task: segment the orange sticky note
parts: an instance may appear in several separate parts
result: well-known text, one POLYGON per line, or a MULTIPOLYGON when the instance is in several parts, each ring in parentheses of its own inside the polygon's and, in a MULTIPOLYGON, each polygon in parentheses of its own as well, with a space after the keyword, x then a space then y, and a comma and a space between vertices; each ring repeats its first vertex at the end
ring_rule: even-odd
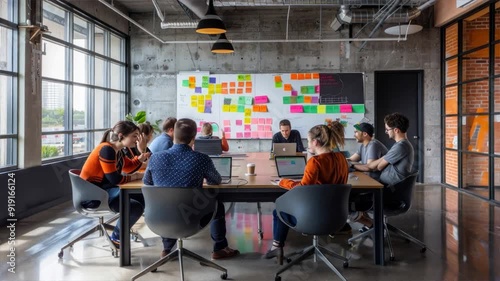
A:
POLYGON ((243 94, 243 90, 245 89, 241 88, 237 88, 237 94, 243 94))
POLYGON ((260 105, 260 112, 268 112, 267 105, 260 105))
POLYGON ((230 94, 235 94, 236 92, 235 88, 230 88, 229 91, 230 94))
POLYGON ((241 88, 245 87, 245 82, 238 82, 238 87, 242 87, 241 88))
POLYGON ((190 76, 189 79, 189 84, 195 84, 196 82, 196 78, 194 76, 190 76))
POLYGON ((312 97, 310 96, 304 96, 304 103, 311 103, 312 101, 312 97))
POLYGON ((236 87, 236 83, 234 82, 230 82, 229 85, 230 88, 235 88, 236 87))
POLYGON ((312 74, 313 78, 314 79, 319 79, 319 73, 314 73, 312 74))
POLYGON ((252 93, 252 88, 245 88, 245 93, 252 93))
POLYGON ((276 76, 274 77, 275 83, 282 82, 281 76, 276 76))
POLYGON ((284 84, 284 90, 287 91, 291 91, 292 89, 292 88, 291 84, 284 84))
POLYGON ((228 89, 227 88, 223 88, 222 90, 221 88, 221 94, 228 94, 228 89))
POLYGON ((298 76, 298 80, 304 80, 304 73, 299 73, 298 76))
POLYGON ((228 87, 228 83, 226 82, 222 83, 221 84, 222 88, 227 88, 228 87))
POLYGON ((311 79, 312 78, 312 74, 310 73, 306 73, 304 78, 307 79, 311 79))
POLYGON ((297 80, 298 78, 298 77, 297 73, 292 73, 291 76, 291 80, 297 80))
POLYGON ((247 81, 246 84, 245 88, 246 87, 252 87, 253 85, 251 81, 247 81))
POLYGON ((253 111, 255 112, 259 112, 260 110, 260 109, 259 105, 253 105, 253 111))

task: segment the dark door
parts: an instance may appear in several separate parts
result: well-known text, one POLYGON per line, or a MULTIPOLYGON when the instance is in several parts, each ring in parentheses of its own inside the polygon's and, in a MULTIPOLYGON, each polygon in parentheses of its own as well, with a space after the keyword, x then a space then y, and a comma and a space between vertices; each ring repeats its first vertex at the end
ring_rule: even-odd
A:
POLYGON ((385 133, 384 116, 390 113, 399 112, 408 117, 410 121, 410 126, 407 132, 408 139, 413 145, 415 154, 414 165, 414 170, 419 170, 419 175, 417 181, 423 182, 423 115, 423 70, 399 71, 375 71, 375 100, 374 104, 375 110, 375 124, 376 138, 386 145, 389 149, 395 142, 389 139, 385 133))

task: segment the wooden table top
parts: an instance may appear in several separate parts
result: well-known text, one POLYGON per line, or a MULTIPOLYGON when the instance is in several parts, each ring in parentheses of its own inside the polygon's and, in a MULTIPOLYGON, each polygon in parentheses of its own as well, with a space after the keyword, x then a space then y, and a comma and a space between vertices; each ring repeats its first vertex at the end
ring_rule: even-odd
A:
MULTIPOLYGON (((253 153, 246 153, 246 157, 242 156, 237 156, 233 157, 233 168, 232 172, 233 178, 229 184, 215 185, 205 185, 204 188, 276 188, 279 186, 271 184, 271 179, 278 179, 275 162, 269 159, 269 153, 265 152, 255 152, 253 153), (247 163, 255 163, 255 176, 245 176, 247 163)), ((382 188, 383 185, 362 172, 354 172, 349 174, 348 184, 352 184, 352 188, 382 188)), ((141 179, 120 185, 120 189, 136 189, 141 187, 144 185, 141 179)))

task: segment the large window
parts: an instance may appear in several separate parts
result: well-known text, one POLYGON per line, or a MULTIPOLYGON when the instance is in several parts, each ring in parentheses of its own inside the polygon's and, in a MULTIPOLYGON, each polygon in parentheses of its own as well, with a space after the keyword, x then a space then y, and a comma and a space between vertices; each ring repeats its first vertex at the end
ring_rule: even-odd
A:
POLYGON ((127 74, 125 56, 125 39, 123 35, 117 33, 103 25, 99 25, 84 16, 53 2, 43 1, 43 24, 47 26, 52 33, 44 35, 44 40, 46 53, 43 57, 42 66, 42 160, 46 160, 89 152, 97 143, 105 130, 113 126, 115 122, 124 118, 125 114, 125 102, 127 74))
POLYGON ((18 149, 17 140, 17 102, 18 98, 17 83, 17 55, 16 50, 18 49, 17 36, 17 0, 0 0, 0 170, 11 168, 17 166, 17 153, 18 149))
POLYGON ((462 18, 446 26, 443 30, 443 95, 443 119, 444 151, 443 158, 444 174, 443 179, 445 183, 490 200, 500 200, 499 190, 500 186, 500 139, 498 135, 500 131, 500 93, 500 19, 500 1, 494 4, 489 4, 475 10, 462 18))

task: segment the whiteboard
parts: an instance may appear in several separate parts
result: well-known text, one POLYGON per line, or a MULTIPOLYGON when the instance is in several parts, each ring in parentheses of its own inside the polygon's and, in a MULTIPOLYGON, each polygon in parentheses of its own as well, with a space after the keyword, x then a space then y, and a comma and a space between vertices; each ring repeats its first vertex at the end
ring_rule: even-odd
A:
MULTIPOLYGON (((354 125, 364 119, 364 105, 319 105, 319 98, 320 94, 318 73, 287 73, 265 74, 211 74, 207 72, 182 72, 177 75, 177 118, 191 118, 197 122, 199 131, 204 122, 214 123, 225 132, 226 138, 231 139, 271 139, 274 133, 279 131, 279 122, 283 119, 289 119, 293 128, 301 133, 302 138, 306 138, 308 130, 315 125, 324 124, 328 120, 338 120, 345 126, 346 138, 354 138, 354 125)), ((220 132, 214 131, 214 135, 220 135, 220 132)))

